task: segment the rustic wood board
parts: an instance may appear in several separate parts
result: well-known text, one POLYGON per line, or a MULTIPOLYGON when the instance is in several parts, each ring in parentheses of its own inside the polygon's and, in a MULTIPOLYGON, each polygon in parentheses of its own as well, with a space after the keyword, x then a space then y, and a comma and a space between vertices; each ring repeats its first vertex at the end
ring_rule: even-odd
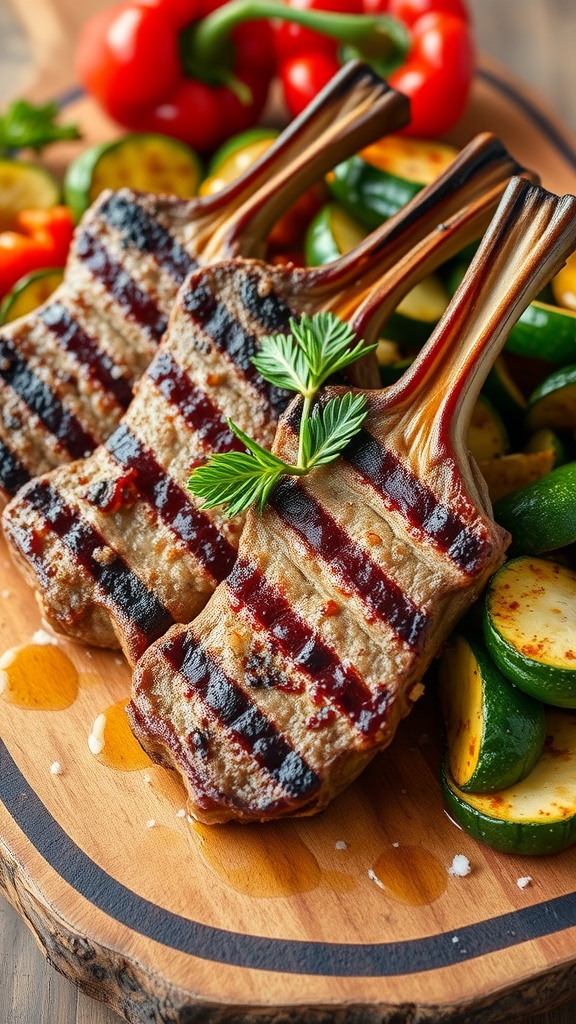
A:
MULTIPOLYGON (((517 1013, 519 996, 527 996, 532 1013, 576 994, 576 859, 573 850, 554 857, 533 859, 498 855, 464 835, 445 815, 437 781, 440 735, 433 689, 403 726, 392 747, 377 758, 357 783, 318 818, 263 826, 227 826, 198 831, 186 817, 183 790, 174 775, 155 766, 129 772, 107 767, 91 755, 86 741, 95 717, 129 693, 130 672, 118 654, 84 649, 58 640, 80 673, 77 699, 63 711, 24 710, 2 701, 0 720, 0 884, 35 932, 53 965, 133 1022, 301 1021, 502 1020, 517 1013), (463 879, 446 873, 456 852, 468 856, 473 871, 463 879), (534 880, 521 891, 516 880, 529 874, 534 880), (63 766, 61 776, 49 772, 55 760, 63 766), (389 881, 384 890, 370 874, 389 881)), ((517 157, 540 171, 544 185, 560 193, 576 189, 576 146, 538 101, 496 68, 487 65, 480 71, 470 109, 454 140, 463 141, 480 128, 499 132, 517 157)), ((0 652, 28 642, 42 625, 32 596, 0 548, 0 652)), ((67 96, 67 115, 80 118, 90 139, 110 131, 85 99, 67 96)), ((59 146, 53 159, 62 165, 71 151, 59 146)))

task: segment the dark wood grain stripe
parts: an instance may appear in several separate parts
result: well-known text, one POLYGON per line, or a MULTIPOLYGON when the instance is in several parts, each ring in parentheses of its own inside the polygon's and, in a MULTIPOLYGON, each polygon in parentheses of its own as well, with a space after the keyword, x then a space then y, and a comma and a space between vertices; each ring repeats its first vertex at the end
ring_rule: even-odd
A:
POLYGON ((313 683, 314 689, 343 713, 360 732, 371 736, 383 726, 390 697, 385 691, 375 698, 353 666, 342 662, 338 656, 298 614, 276 586, 270 584, 254 564, 238 559, 226 583, 232 598, 233 608, 243 606, 255 622, 266 629, 271 649, 278 649, 291 660, 298 671, 307 674, 313 683))
POLYGON ((92 275, 101 282, 121 308, 126 319, 137 324, 145 335, 155 343, 159 342, 167 327, 167 320, 154 301, 132 278, 123 265, 113 257, 99 240, 86 230, 81 230, 76 239, 76 253, 92 275))
POLYGON ((0 485, 8 494, 13 495, 30 479, 29 472, 7 445, 0 441, 0 485))
POLYGON ((46 429, 73 458, 85 457, 96 445, 96 440, 82 425, 70 410, 66 408, 51 388, 33 372, 22 357, 5 338, 0 337, 0 377, 14 392, 33 414, 38 417, 46 429))
POLYGON ((462 571, 469 574, 474 572, 482 562, 486 547, 484 540, 471 531, 467 525, 434 495, 432 491, 405 466, 395 454, 384 448, 367 430, 362 430, 345 449, 344 458, 378 493, 384 500, 387 506, 400 514, 420 535, 449 556, 462 571))
POLYGON ((313 556, 319 556, 344 588, 356 594, 362 601, 369 617, 377 618, 385 622, 413 649, 421 649, 428 627, 428 616, 404 594, 398 584, 387 575, 370 559, 366 551, 351 538, 336 522, 326 509, 317 502, 304 488, 294 481, 284 478, 269 497, 269 502, 283 522, 297 533, 313 556))
MULTIPOLYGON (((120 190, 114 192, 102 205, 99 212, 105 221, 121 233, 121 245, 126 248, 130 245, 142 252, 151 253, 160 265, 179 285, 191 271, 198 265, 196 260, 184 249, 173 233, 168 230, 141 205, 134 196, 120 190)), ((181 202, 182 208, 187 204, 181 202)))
POLYGON ((244 447, 230 430, 220 410, 205 393, 200 390, 188 374, 173 358, 169 352, 161 348, 146 372, 146 376, 151 380, 162 395, 181 415, 190 429, 199 437, 209 452, 244 451, 244 447))
POLYGON ((235 682, 227 677, 223 671, 210 657, 188 630, 182 630, 161 645, 161 653, 175 671, 182 675, 195 697, 199 697, 247 753, 277 781, 292 799, 301 799, 312 795, 319 787, 319 779, 313 771, 235 682))
MULTIPOLYGON (((21 499, 35 510, 73 556, 76 562, 87 572, 104 595, 107 607, 113 609, 121 621, 133 655, 139 657, 149 644, 163 635, 174 622, 170 613, 155 594, 149 590, 119 554, 115 553, 111 561, 102 560, 99 556, 103 550, 110 550, 105 538, 74 509, 67 504, 55 488, 46 480, 38 480, 28 486, 21 499)), ((42 585, 49 586, 51 582, 48 573, 50 566, 44 555, 44 537, 37 531, 22 527, 18 519, 10 520, 10 536, 35 570, 42 585)))
POLYGON ((236 559, 236 551, 219 531, 207 515, 198 509, 184 491, 169 476, 154 456, 130 430, 127 425, 121 424, 106 442, 106 448, 124 471, 132 471, 131 481, 143 499, 151 506, 162 521, 186 547, 204 569, 215 580, 220 581, 228 575, 236 559))
POLYGON ((70 353, 84 368, 87 376, 98 383, 103 390, 112 395, 122 409, 127 409, 133 397, 132 383, 123 376, 123 371, 99 345, 97 341, 84 331, 68 309, 60 302, 53 302, 39 311, 38 316, 52 334, 57 337, 63 349, 70 353))
POLYGON ((181 298, 183 308, 202 333, 208 336, 216 349, 232 361, 236 369, 268 402, 271 416, 278 417, 288 403, 290 396, 287 392, 264 381, 252 363, 252 357, 258 352, 260 345, 258 338, 243 328, 240 323, 218 299, 202 280, 201 275, 194 275, 181 298))

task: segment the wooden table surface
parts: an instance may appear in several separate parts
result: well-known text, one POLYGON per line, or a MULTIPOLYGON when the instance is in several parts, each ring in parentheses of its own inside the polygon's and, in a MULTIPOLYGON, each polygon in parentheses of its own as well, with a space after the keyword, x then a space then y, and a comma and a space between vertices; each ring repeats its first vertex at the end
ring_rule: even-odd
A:
MULTIPOLYGON (((468 0, 475 20, 478 41, 482 51, 496 59, 537 90, 576 133, 576 63, 574 52, 576 37, 576 0, 468 0)), ((0 896, 0 1024, 119 1024, 119 1018, 104 1006, 85 996, 46 963, 33 938, 14 910, 0 896)), ((5 0, 0 0, 0 98, 14 93, 25 80, 28 51, 25 39, 5 0)), ((516 1024, 572 1024, 576 1019, 576 998, 569 1003, 536 1017, 529 1016, 529 1007, 522 1008, 514 1019, 516 1024)))

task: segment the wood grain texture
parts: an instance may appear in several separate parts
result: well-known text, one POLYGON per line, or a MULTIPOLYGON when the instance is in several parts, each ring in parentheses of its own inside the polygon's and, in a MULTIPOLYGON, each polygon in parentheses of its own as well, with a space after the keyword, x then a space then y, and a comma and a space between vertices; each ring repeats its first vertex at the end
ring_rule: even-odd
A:
MULTIPOLYGON (((576 34, 576 7, 572 0, 470 0, 476 23, 480 48, 500 61, 542 93, 563 118, 576 130, 576 108, 573 102, 576 83, 573 44, 576 34)), ((118 1024, 120 1018, 108 1008, 81 992, 51 968, 16 912, 0 896, 0 1024, 118 1024)), ((534 1017, 526 1015, 528 1009, 560 1001, 573 984, 573 969, 567 969, 532 984, 526 992, 526 1002, 520 1006, 518 991, 502 998, 485 1014, 484 1019, 506 1019, 521 1024, 571 1024, 576 1018, 576 999, 560 1008, 534 1017)), ((23 78, 19 76, 26 45, 12 27, 6 36, 4 25, 13 25, 0 6, 0 60, 4 55, 8 39, 12 61, 8 86, 12 91, 23 78)), ((36 32, 36 37, 45 40, 37 50, 44 75, 54 76, 54 53, 45 42, 54 38, 55 24, 48 24, 46 32, 36 32)), ((46 944, 54 961, 63 969, 67 958, 66 946, 52 930, 47 931, 46 944)), ((83 981, 93 996, 105 995, 106 977, 89 977, 89 967, 83 981)), ((297 1018, 311 1024, 313 1020, 333 1024, 335 1015, 305 1013, 297 1018)), ((39 3, 17 1, 25 8, 29 24, 38 20, 39 3)), ((566 938, 565 953, 569 959, 575 949, 576 937, 566 938)), ((233 1017, 235 1024, 247 1024, 255 1018, 249 1013, 233 1017)), ((31 918, 39 912, 32 900, 25 911, 31 918)), ((279 1023, 296 1019, 280 1012, 277 1017, 279 1023)), ((87 5, 69 5, 84 16, 87 5)), ((358 1024, 372 1024, 363 1012, 358 1018, 358 1024)), ((532 864, 522 872, 536 875, 537 869, 532 864)), ((90 949, 85 947, 84 965, 90 962, 90 949)), ((149 1021, 159 1020, 150 1007, 149 1021)), ((90 924, 92 914, 86 914, 86 931, 90 924)), ((190 1019, 204 1020, 203 1013, 190 1019)), ((57 85, 60 73, 53 80, 57 85)))

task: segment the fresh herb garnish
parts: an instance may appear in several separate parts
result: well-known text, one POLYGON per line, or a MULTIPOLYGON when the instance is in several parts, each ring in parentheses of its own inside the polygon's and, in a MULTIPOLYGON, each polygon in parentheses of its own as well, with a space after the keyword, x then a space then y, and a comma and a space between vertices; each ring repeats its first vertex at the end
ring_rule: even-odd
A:
POLYGON ((17 100, 12 103, 0 118, 0 156, 5 156, 15 149, 30 148, 38 151, 44 146, 55 141, 77 139, 81 137, 77 127, 73 125, 57 125, 54 121, 59 112, 56 104, 34 105, 25 100, 17 100))
POLYGON ((284 475, 301 476, 336 459, 361 427, 367 412, 365 395, 348 393, 330 400, 322 407, 313 405, 319 390, 326 380, 376 348, 356 341, 352 328, 331 313, 320 313, 310 317, 303 315, 299 321, 290 320, 291 334, 264 337, 259 352, 252 361, 263 378, 273 385, 300 394, 304 400, 300 422, 297 464, 287 463, 251 439, 228 418, 228 426, 248 451, 213 454, 206 464, 197 468, 189 479, 188 488, 195 495, 204 499, 204 509, 226 504, 228 516, 238 515, 256 502, 262 511, 272 489, 284 475))

